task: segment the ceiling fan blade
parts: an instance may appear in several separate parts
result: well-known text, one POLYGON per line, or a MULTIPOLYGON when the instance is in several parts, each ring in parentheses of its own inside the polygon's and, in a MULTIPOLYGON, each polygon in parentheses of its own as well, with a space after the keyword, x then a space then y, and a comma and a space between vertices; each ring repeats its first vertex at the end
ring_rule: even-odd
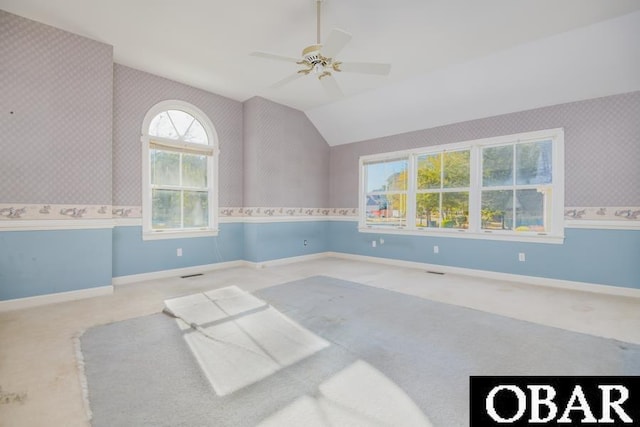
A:
POLYGON ((296 63, 300 61, 300 59, 298 58, 291 57, 265 52, 253 52, 249 54, 251 55, 250 56, 260 57, 262 58, 278 60, 283 61, 296 63))
POLYGON ((351 72, 368 74, 385 75, 389 75, 391 68, 391 64, 379 63, 368 63, 342 62, 339 66, 339 70, 346 72, 351 72))
POLYGON ((278 88, 287 84, 303 76, 303 74, 299 73, 295 73, 277 82, 270 86, 272 88, 278 88))
POLYGON ((345 31, 337 29, 333 29, 329 35, 325 43, 323 44, 321 49, 322 55, 328 58, 334 58, 346 45, 350 40, 352 38, 351 34, 345 31))
POLYGON ((333 99, 341 98, 344 96, 337 82, 333 76, 329 74, 319 79, 321 83, 328 95, 333 99))

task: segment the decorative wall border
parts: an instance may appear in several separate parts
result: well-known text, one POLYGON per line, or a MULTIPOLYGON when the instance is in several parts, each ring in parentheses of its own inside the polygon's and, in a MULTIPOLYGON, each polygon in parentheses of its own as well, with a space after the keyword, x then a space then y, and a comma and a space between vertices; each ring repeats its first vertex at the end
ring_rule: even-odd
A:
POLYGON ((0 221, 25 220, 68 220, 91 219, 111 219, 113 214, 111 205, 92 205, 70 204, 25 204, 11 203, 13 204, 2 203, 0 206, 0 221))
POLYGON ((564 209, 564 216, 566 220, 599 221, 640 221, 640 207, 569 207, 564 209))
POLYGON ((328 217, 358 217, 358 208, 317 208, 295 207, 224 207, 219 209, 219 217, 222 221, 223 218, 275 218, 328 217))
MULTIPOLYGON (((0 230, 9 230, 13 231, 32 230, 90 228, 106 228, 117 226, 141 224, 142 212, 141 206, 127 205, 40 204, 1 203, 0 208, 0 230)), ((358 221, 359 215, 358 208, 319 208, 297 207, 221 207, 218 212, 220 223, 244 222, 255 223, 328 220, 341 221, 358 221)), ((640 207, 568 207, 564 209, 565 226, 569 228, 620 229, 640 229, 640 207)))
POLYGON ((131 205, 124 206, 116 205, 111 208, 113 218, 125 219, 128 218, 142 218, 142 206, 129 206, 131 205))
POLYGON ((564 209, 565 227, 570 228, 599 229, 640 230, 640 207, 568 207, 564 209))
MULTIPOLYGON (((5 203, 0 205, 0 224, 5 221, 44 220, 75 220, 98 219, 125 219, 142 217, 142 207, 130 205, 93 205, 71 204, 33 204, 5 203)), ((350 216, 357 217, 358 213, 358 208, 319 208, 297 207, 220 207, 218 213, 220 218, 274 218, 303 217, 346 217, 350 216)))

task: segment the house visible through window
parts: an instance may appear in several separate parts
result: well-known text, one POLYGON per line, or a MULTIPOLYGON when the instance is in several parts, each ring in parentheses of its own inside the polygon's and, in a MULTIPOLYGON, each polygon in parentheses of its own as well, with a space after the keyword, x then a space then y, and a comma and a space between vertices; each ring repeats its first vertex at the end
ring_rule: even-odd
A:
POLYGON ((499 239, 523 239, 560 242, 563 236, 563 129, 555 129, 405 151, 379 154, 361 157, 360 230, 368 232, 394 232, 426 235, 436 233, 443 236, 469 237, 499 239))
POLYGON ((216 187, 217 141, 213 126, 205 114, 193 106, 177 101, 167 101, 154 106, 148 113, 143 126, 143 162, 145 166, 143 204, 143 230, 147 238, 161 237, 184 237, 191 235, 216 234, 216 212, 217 206, 216 187))
POLYGON ((408 180, 407 172, 408 168, 407 159, 391 159, 368 163, 366 169, 367 177, 366 200, 367 222, 373 224, 391 226, 406 226, 406 212, 408 180))

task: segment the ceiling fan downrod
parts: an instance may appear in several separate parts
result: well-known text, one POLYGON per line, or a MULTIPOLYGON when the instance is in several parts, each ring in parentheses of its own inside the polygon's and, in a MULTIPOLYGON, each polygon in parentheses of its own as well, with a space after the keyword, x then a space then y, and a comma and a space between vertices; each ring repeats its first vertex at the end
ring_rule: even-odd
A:
POLYGON ((321 4, 323 0, 316 0, 317 18, 317 35, 316 44, 321 44, 321 4))

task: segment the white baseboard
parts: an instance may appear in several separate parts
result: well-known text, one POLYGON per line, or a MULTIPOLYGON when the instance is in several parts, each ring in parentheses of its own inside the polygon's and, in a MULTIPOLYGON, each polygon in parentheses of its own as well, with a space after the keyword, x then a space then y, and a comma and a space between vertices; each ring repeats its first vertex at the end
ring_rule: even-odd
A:
POLYGON ((167 270, 118 277, 112 278, 112 285, 80 290, 2 301, 0 301, 0 312, 20 309, 99 296, 112 294, 115 286, 130 284, 143 281, 175 277, 237 267, 264 268, 320 259, 331 257, 349 260, 369 262, 407 268, 420 269, 438 272, 522 283, 532 285, 602 294, 635 298, 640 298, 640 289, 629 288, 582 282, 496 272, 392 259, 336 252, 323 252, 313 254, 284 258, 260 262, 253 262, 241 260, 167 270))
POLYGON ((319 253, 305 255, 283 258, 267 261, 257 262, 244 261, 245 265, 255 268, 262 268, 278 266, 299 262, 314 260, 330 257, 332 253, 328 252, 321 252, 319 253))
POLYGON ((22 309, 45 305, 76 300, 100 296, 109 295, 113 293, 113 286, 104 286, 86 289, 29 297, 0 301, 0 312, 22 309))
POLYGON ((278 259, 269 261, 255 262, 240 260, 210 264, 174 269, 116 277, 112 278, 112 285, 117 286, 152 280, 175 277, 208 272, 218 270, 238 267, 261 268, 270 267, 323 258, 330 256, 328 252, 319 253, 278 259))
POLYGON ((112 285, 117 286, 135 283, 143 281, 183 276, 188 275, 229 268, 244 266, 247 266, 246 261, 240 260, 232 261, 209 264, 173 269, 123 276, 121 276, 112 278, 112 285))
POLYGON ((350 260, 370 262, 400 267, 420 269, 445 273, 508 281, 540 286, 563 289, 634 298, 640 298, 640 289, 629 288, 591 283, 522 275, 456 267, 384 258, 335 252, 327 252, 328 256, 350 260))

